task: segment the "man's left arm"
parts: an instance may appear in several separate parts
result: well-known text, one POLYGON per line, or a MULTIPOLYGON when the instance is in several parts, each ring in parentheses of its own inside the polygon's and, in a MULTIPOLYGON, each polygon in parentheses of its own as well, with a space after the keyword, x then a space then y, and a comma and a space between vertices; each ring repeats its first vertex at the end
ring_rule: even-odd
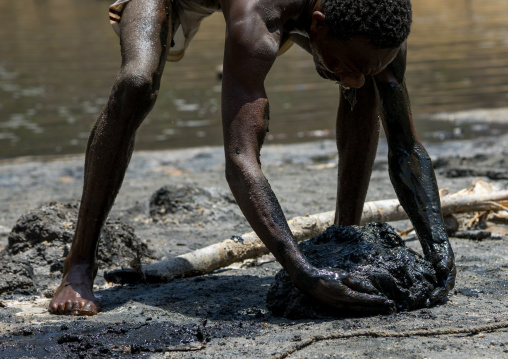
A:
POLYGON ((444 226, 437 183, 430 157, 417 137, 413 122, 408 95, 404 79, 406 63, 406 46, 404 45, 392 63, 375 78, 382 105, 382 117, 389 148, 389 171, 391 180, 400 203, 407 213, 415 229, 423 249, 426 258, 433 264, 437 274, 439 287, 435 289, 429 304, 433 304, 446 295, 454 287, 456 271, 453 252, 447 235, 444 226))

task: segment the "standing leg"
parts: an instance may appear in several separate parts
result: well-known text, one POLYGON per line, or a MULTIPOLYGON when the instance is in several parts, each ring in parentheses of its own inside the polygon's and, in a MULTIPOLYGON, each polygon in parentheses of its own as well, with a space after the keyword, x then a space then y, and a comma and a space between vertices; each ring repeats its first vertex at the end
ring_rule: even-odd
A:
POLYGON ((133 149, 135 132, 155 103, 168 49, 167 42, 171 29, 171 12, 165 0, 132 0, 126 7, 122 16, 121 31, 122 66, 113 86, 109 99, 92 128, 87 147, 85 165, 84 186, 75 234, 71 249, 64 263, 63 279, 49 305, 50 311, 57 314, 94 315, 100 310, 100 303, 93 293, 93 282, 97 272, 96 255, 100 232, 121 186, 133 149))
POLYGON ((336 206, 335 225, 359 225, 367 192, 379 138, 379 99, 375 85, 371 77, 367 75, 364 86, 356 90, 356 103, 352 109, 350 103, 342 95, 337 117, 336 134, 338 152, 339 154, 337 202, 336 206))

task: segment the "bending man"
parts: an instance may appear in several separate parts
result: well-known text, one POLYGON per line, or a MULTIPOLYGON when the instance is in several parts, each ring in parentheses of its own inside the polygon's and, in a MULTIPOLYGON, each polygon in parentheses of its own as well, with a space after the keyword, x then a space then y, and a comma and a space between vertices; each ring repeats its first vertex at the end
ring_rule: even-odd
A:
POLYGON ((121 0, 110 7, 110 16, 120 36, 122 52, 122 65, 109 98, 92 129, 86 153, 84 187, 74 241, 65 262, 62 282, 48 308, 55 314, 94 315, 100 310, 100 303, 91 290, 97 270, 96 255, 99 234, 119 190, 132 153, 136 130, 154 105, 166 60, 180 60, 203 18, 216 11, 222 11, 226 22, 222 93, 222 112, 227 181, 242 211, 256 233, 290 275, 295 285, 315 298, 338 308, 390 310, 394 304, 382 295, 377 295, 371 283, 338 271, 314 268, 299 250, 275 195, 261 170, 260 150, 268 128, 269 108, 264 80, 278 55, 294 42, 308 51, 313 58, 319 75, 340 85, 341 93, 337 119, 337 141, 339 160, 336 224, 343 225, 359 224, 377 147, 381 119, 388 140, 390 176, 398 197, 414 225, 426 257, 435 266, 440 285, 434 292, 430 302, 435 303, 453 287, 455 278, 454 256, 444 229, 437 186, 430 158, 416 136, 404 79, 406 63, 406 41, 411 25, 411 6, 408 0, 121 0))

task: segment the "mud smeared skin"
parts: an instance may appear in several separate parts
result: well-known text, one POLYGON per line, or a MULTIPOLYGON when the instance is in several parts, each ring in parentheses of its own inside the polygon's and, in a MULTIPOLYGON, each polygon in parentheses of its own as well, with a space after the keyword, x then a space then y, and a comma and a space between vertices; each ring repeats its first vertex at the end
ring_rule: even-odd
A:
POLYGON ((54 296, 49 305, 49 310, 54 314, 60 314, 80 316, 89 316, 96 315, 101 309, 100 301, 94 296, 92 288, 94 279, 96 275, 97 271, 96 267, 74 265, 70 270, 64 265, 64 270, 65 274, 60 285, 56 291, 54 296), (83 273, 87 274, 84 279, 83 273))
POLYGON ((409 98, 404 78, 407 48, 405 45, 390 65, 382 72, 375 77, 376 84, 382 105, 382 120, 386 135, 389 151, 388 157, 390 178, 400 203, 408 215, 415 229, 422 247, 425 258, 431 262, 436 270, 439 283, 434 292, 431 301, 436 302, 445 296, 455 285, 456 270, 453 252, 444 226, 437 183, 430 157, 418 138, 415 130, 409 103, 409 98))
POLYGON ((356 95, 357 93, 357 89, 355 88, 351 88, 345 89, 347 88, 342 88, 342 92, 344 97, 349 103, 351 107, 351 111, 353 111, 355 106, 357 103, 356 95))
MULTIPOLYGON (((301 250, 313 265, 320 268, 338 268, 352 274, 357 278, 363 278, 374 286, 377 294, 383 295, 395 302, 398 311, 411 310, 429 306, 432 293, 437 285, 436 275, 431 263, 422 258, 419 254, 406 247, 401 239, 389 225, 384 223, 370 223, 364 227, 354 226, 331 226, 322 234, 300 244, 301 250)), ((342 312, 317 302, 309 296, 298 290, 292 283, 286 270, 281 270, 276 276, 267 294, 267 307, 275 315, 290 318, 311 318, 323 315, 350 315, 352 311, 342 312)), ((367 306, 364 311, 357 313, 361 315, 373 312, 367 306)))
MULTIPOLYGON (((406 29, 389 45, 379 47, 362 31, 346 39, 336 36, 325 19, 325 8, 320 1, 279 0, 239 1, 221 0, 219 4, 227 25, 224 50, 221 108, 226 162, 226 179, 241 210, 254 231, 290 275, 294 283, 307 293, 338 308, 391 308, 394 304, 384 296, 371 294, 376 291, 370 282, 350 275, 345 271, 319 269, 311 265, 301 252, 290 230, 281 207, 261 169, 260 153, 269 125, 269 111, 265 80, 285 40, 290 38, 310 52, 319 75, 354 89, 345 98, 352 106, 339 105, 338 130, 342 137, 338 143, 340 168, 336 224, 348 225, 358 224, 373 164, 381 109, 390 149, 390 171, 397 194, 403 206, 407 210, 422 243, 425 254, 437 268, 442 286, 434 297, 439 298, 454 286, 453 257, 439 212, 439 196, 427 156, 412 143, 416 140, 407 96, 401 96, 402 79, 405 68, 405 51, 402 43, 409 32, 410 16, 405 17, 406 29), (393 61, 404 53, 403 61, 393 61)), ((96 252, 100 230, 118 193, 133 150, 136 130, 155 104, 172 29, 178 27, 170 22, 175 16, 166 0, 133 0, 124 8, 121 24, 122 67, 107 103, 93 127, 87 147, 83 194, 78 222, 72 246, 64 266, 64 279, 50 307, 55 312, 55 303, 71 303, 71 312, 80 311, 89 301, 82 299, 83 293, 89 297, 96 270, 96 252)))
POLYGON ((84 185, 79 216, 72 246, 64 264, 64 275, 62 282, 49 306, 50 312, 64 314, 87 315, 98 314, 97 301, 91 291, 97 268, 96 253, 100 231, 112 207, 120 188, 133 151, 136 131, 155 103, 159 91, 160 81, 167 57, 167 39, 171 36, 172 20, 168 3, 163 0, 131 1, 123 12, 124 19, 121 24, 122 67, 114 83, 111 95, 92 128, 88 142, 85 161, 84 185), (65 305, 65 312, 60 310, 65 305))

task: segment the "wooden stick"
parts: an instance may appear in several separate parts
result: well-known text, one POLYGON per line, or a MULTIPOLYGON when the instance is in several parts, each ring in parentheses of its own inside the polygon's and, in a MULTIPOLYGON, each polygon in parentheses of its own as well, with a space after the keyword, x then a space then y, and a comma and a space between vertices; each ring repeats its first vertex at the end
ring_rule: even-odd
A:
MULTIPOLYGON (((149 282, 165 282, 178 278, 205 274, 237 262, 267 254, 268 250, 254 232, 250 232, 238 237, 236 236, 218 243, 163 261, 142 266, 141 272, 134 270, 120 270, 104 273, 107 281, 119 283, 130 283, 142 280, 149 282)), ((441 198, 442 209, 443 215, 476 211, 499 210, 503 206, 498 203, 508 200, 508 190, 490 193, 450 195, 441 198)), ((334 223, 335 210, 322 213, 300 217, 296 217, 287 222, 296 240, 301 241, 317 236, 334 223)), ((365 202, 361 223, 363 225, 370 222, 388 222, 407 219, 407 215, 397 199, 365 202)))
POLYGON ((488 214, 487 219, 489 221, 498 224, 508 224, 508 212, 504 211, 503 212, 491 213, 488 214))

